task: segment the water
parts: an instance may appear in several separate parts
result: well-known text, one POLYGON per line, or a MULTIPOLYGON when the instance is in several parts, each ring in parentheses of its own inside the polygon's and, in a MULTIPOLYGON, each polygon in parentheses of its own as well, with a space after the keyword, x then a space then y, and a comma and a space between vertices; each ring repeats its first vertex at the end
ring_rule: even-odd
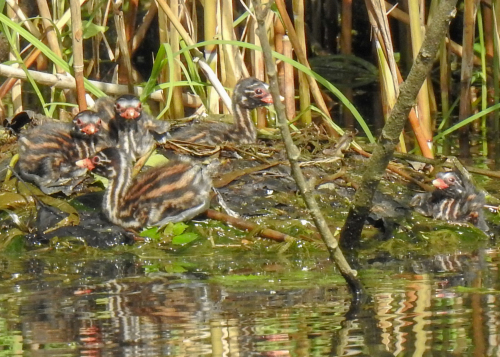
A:
POLYGON ((324 253, 317 253, 302 259, 250 253, 237 256, 217 251, 207 256, 177 256, 167 253, 160 257, 148 257, 125 253, 112 253, 96 258, 92 254, 51 252, 46 255, 37 253, 27 259, 3 258, 0 262, 0 355, 53 356, 373 356, 396 355, 491 356, 500 353, 498 250, 485 250, 474 256, 456 255, 368 264, 361 271, 361 277, 371 296, 371 301, 359 310, 352 309, 349 292, 324 253))

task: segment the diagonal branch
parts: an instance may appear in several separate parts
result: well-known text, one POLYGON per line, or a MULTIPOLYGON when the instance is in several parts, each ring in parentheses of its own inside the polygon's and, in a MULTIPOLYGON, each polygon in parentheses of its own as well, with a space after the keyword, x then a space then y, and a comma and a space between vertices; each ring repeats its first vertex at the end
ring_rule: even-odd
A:
POLYGON ((276 67, 273 59, 265 25, 265 19, 270 7, 261 5, 260 0, 253 0, 258 25, 257 32, 262 46, 270 84, 270 88, 276 110, 278 121, 278 126, 281 132, 291 167, 293 176, 318 230, 329 251, 331 258, 336 264, 349 286, 353 295, 354 300, 359 300, 363 295, 363 286, 356 276, 357 272, 350 267, 338 246, 338 243, 331 232, 308 185, 307 184, 298 163, 299 154, 299 150, 293 142, 290 133, 284 107, 280 100, 279 87, 277 77, 276 67))

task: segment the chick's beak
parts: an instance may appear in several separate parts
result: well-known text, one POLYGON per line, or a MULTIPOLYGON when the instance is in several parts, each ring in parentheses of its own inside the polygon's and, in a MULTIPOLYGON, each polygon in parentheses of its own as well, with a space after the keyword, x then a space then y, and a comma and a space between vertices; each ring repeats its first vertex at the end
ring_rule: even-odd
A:
POLYGON ((88 124, 82 128, 82 131, 88 135, 92 135, 98 132, 98 129, 96 125, 92 124, 88 124))
POLYGON ((259 99, 261 100, 261 101, 267 104, 271 104, 275 103, 273 101, 272 95, 269 93, 268 93, 259 99))
POLYGON ((132 120, 137 118, 140 114, 135 108, 129 107, 130 108, 126 108, 120 115, 122 117, 126 119, 130 119, 132 120))
POLYGON ((433 180, 432 183, 436 188, 441 189, 445 189, 449 187, 444 181, 444 180, 438 178, 438 179, 433 180))
POLYGON ((76 166, 81 168, 85 168, 91 171, 95 168, 95 166, 89 158, 87 158, 80 160, 76 161, 76 166))

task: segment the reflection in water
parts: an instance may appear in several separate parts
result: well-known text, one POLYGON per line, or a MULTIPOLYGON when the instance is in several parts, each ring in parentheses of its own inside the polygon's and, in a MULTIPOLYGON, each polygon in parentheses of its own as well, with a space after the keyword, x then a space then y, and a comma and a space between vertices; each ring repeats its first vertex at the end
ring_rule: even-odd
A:
POLYGON ((65 264, 35 259, 26 261, 8 260, 1 261, 2 279, 0 286, 0 342, 6 355, 24 354, 31 356, 328 356, 439 355, 497 355, 499 338, 498 267, 498 251, 489 251, 476 257, 450 256, 410 263, 410 268, 402 268, 404 263, 362 270, 362 277, 372 297, 372 303, 349 315, 355 317, 346 320, 350 299, 346 286, 320 283, 321 279, 333 268, 323 261, 318 271, 298 274, 302 266, 296 266, 285 274, 278 269, 248 277, 265 276, 262 280, 244 279, 239 281, 227 273, 218 279, 199 272, 170 274, 160 272, 146 273, 146 267, 153 263, 166 266, 165 262, 148 260, 148 264, 133 255, 115 256, 109 259, 68 259, 65 264))

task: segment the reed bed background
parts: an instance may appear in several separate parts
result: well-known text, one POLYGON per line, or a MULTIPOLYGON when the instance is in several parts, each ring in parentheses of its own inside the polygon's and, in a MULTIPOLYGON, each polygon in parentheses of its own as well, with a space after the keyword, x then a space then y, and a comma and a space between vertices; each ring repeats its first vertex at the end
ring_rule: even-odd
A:
MULTIPOLYGON (((255 34, 256 23, 250 0, 115 0, 26 1, 6 0, 0 17, 3 53, 7 54, 0 65, 0 74, 5 79, 0 88, 3 120, 24 109, 36 109, 49 116, 62 118, 65 111, 85 109, 91 102, 90 98, 134 92, 144 100, 153 99, 152 111, 162 119, 175 119, 204 111, 211 113, 230 113, 230 107, 225 88, 232 89, 239 78, 250 75, 265 80, 264 62, 258 38, 255 34)), ((424 1, 403 0, 397 4, 376 0, 276 0, 266 22, 269 38, 274 47, 281 87, 288 118, 293 130, 316 124, 328 137, 337 137, 343 133, 341 128, 356 129, 371 143, 395 102, 399 88, 424 38, 426 26, 439 0, 424 1)), ((405 133, 401 135, 399 149, 404 152, 413 150, 427 157, 455 152, 467 157, 472 152, 499 159, 500 151, 498 110, 500 97, 499 72, 499 45, 500 13, 498 0, 473 0, 460 2, 448 37, 442 40, 440 53, 435 62, 435 69, 422 88, 405 133)), ((261 129, 274 127, 273 117, 259 110, 255 121, 261 129)))

